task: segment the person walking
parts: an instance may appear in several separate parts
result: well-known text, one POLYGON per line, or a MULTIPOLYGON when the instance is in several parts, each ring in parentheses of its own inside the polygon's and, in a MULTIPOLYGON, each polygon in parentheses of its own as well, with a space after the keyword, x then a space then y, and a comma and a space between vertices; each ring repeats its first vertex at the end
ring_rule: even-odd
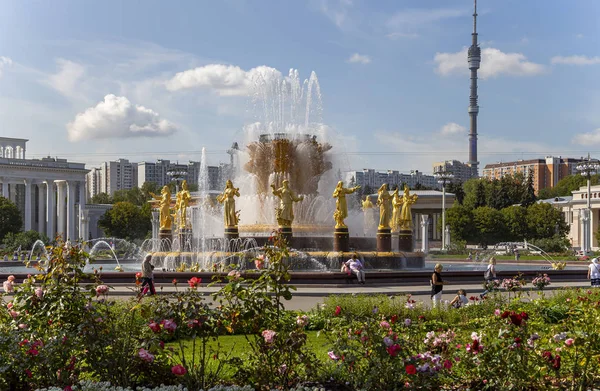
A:
POLYGON ((156 294, 153 278, 153 273, 154 267, 151 263, 152 256, 151 254, 147 254, 142 264, 142 291, 140 297, 148 293, 148 290, 152 296, 156 294))
POLYGON ((443 267, 440 263, 435 265, 433 274, 432 274, 430 283, 432 287, 431 297, 433 306, 433 308, 438 308, 441 301, 443 287, 444 283, 441 274, 443 267))
POLYGON ((350 272, 355 274, 357 277, 359 283, 361 284, 365 284, 365 276, 364 267, 362 263, 358 258, 356 254, 353 254, 351 258, 347 261, 345 263, 346 267, 350 270, 350 272))
MULTIPOLYGON (((497 280, 497 276, 495 267, 496 263, 496 261, 495 257, 491 257, 489 261, 489 263, 485 272, 484 273, 484 279, 486 283, 489 283, 490 281, 497 280)), ((484 298, 487 293, 489 293, 489 289, 487 289, 482 293, 480 294, 480 298, 484 298)))
POLYGON ((593 258, 591 261, 590 265, 589 265, 587 278, 590 279, 591 285, 593 287, 600 287, 600 266, 598 263, 598 258, 593 258))

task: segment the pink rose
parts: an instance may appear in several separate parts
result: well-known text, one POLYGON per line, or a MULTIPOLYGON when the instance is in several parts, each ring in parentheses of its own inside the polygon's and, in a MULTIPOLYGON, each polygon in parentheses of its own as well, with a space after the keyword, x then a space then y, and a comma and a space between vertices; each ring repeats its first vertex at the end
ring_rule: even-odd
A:
POLYGON ((12 310, 11 309, 10 314, 13 319, 15 319, 19 316, 19 312, 12 310))
POLYGON ((572 346, 574 344, 574 340, 573 338, 569 338, 565 340, 565 344, 568 346, 572 346))
POLYGON ((331 352, 328 352, 328 356, 333 360, 335 361, 339 360, 340 357, 336 355, 333 351, 329 351, 331 352))
POLYGON ((42 298, 42 297, 44 293, 42 288, 40 287, 39 287, 35 289, 35 294, 38 298, 42 298))
POLYGON ((143 360, 149 363, 153 362, 154 358, 154 354, 153 356, 148 350, 141 348, 138 353, 138 356, 143 360))
POLYGON ((502 312, 501 311, 500 309, 495 309, 494 313, 496 317, 497 316, 500 316, 502 312))
POLYGON ((7 307, 9 310, 13 307, 13 303, 12 302, 8 302, 10 303, 7 303, 7 307))
POLYGON ((380 327, 388 329, 390 328, 390 324, 386 321, 381 321, 380 323, 380 327))
POLYGON ((176 330, 177 326, 177 324, 172 320, 166 319, 168 320, 164 320, 161 322, 165 330, 166 330, 171 333, 172 333, 176 330))
POLYGON ((97 296, 103 295, 107 293, 109 291, 109 287, 106 285, 98 285, 96 288, 96 292, 97 296))
POLYGON ((270 344, 272 344, 274 341, 274 337, 275 337, 277 333, 275 331, 271 330, 264 330, 262 333, 262 335, 265 341, 265 343, 270 344))
POLYGON ((236 280, 240 279, 241 275, 239 271, 235 270, 233 270, 229 272, 228 275, 229 276, 231 280, 236 280))
POLYGON ((28 328, 28 325, 26 324, 22 324, 22 323, 17 326, 19 327, 17 328, 24 329, 28 328))
POLYGON ((309 320, 308 316, 306 315, 300 315, 302 316, 298 316, 296 321, 297 325, 301 327, 304 327, 308 324, 309 320))
POLYGON ((180 364, 177 365, 172 367, 171 370, 172 373, 177 376, 182 376, 186 374, 187 372, 187 370, 180 364))
POLYGON ((259 270, 264 268, 264 255, 259 255, 254 261, 256 268, 257 269, 259 270))

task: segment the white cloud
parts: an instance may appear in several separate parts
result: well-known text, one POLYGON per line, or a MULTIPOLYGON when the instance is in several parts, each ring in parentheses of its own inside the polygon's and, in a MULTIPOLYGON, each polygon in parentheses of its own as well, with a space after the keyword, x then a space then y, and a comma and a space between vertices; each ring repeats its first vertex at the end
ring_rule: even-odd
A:
POLYGON ((439 8, 440 9, 406 9, 395 13, 387 19, 385 25, 390 33, 386 36, 391 39, 404 38, 416 38, 415 30, 426 28, 433 24, 439 23, 444 20, 468 15, 469 11, 465 9, 439 8))
POLYGON ((600 144, 600 128, 597 129, 591 132, 578 134, 573 137, 572 142, 572 143, 582 145, 596 145, 600 144))
POLYGON ((49 85, 65 96, 72 97, 77 95, 76 86, 77 83, 85 73, 85 67, 82 65, 69 60, 59 58, 56 61, 59 69, 58 73, 49 76, 47 81, 49 85))
POLYGON ((103 101, 81 113, 77 114, 73 122, 67 124, 68 137, 70 141, 78 141, 92 139, 122 138, 147 136, 152 137, 170 135, 176 131, 176 127, 166 120, 160 118, 158 113, 139 105, 134 105, 125 97, 120 97, 110 94, 105 96, 103 101))
POLYGON ((600 64, 600 57, 596 56, 594 57, 590 57, 582 55, 573 55, 571 56, 556 56, 551 59, 551 63, 554 64, 578 65, 593 65, 600 64))
POLYGON ((246 71, 237 66, 217 64, 210 64, 203 66, 177 73, 175 76, 166 82, 167 89, 171 91, 175 91, 192 88, 204 88, 212 90, 222 96, 246 96, 250 91, 253 84, 265 79, 280 78, 281 74, 277 69, 266 66, 259 66, 246 71))
POLYGON ((10 58, 2 56, 0 56, 0 77, 1 77, 3 73, 3 69, 8 66, 10 66, 12 65, 12 61, 10 58))
POLYGON ((316 4, 319 11, 334 23, 340 29, 344 28, 349 21, 349 8, 353 6, 352 0, 317 0, 316 4))
POLYGON ((371 62, 371 58, 367 55, 362 55, 358 53, 354 53, 347 61, 347 62, 352 63, 356 63, 367 64, 371 62))
MULTIPOLYGON (((478 74, 483 79, 502 75, 521 76, 529 76, 538 75, 545 72, 545 68, 543 65, 527 61, 526 56, 520 53, 506 53, 494 48, 483 48, 481 51, 481 67, 478 74)), ((436 53, 434 60, 437 66, 435 72, 443 76, 454 74, 469 74, 467 59, 467 47, 457 53, 436 53)))
POLYGON ((462 134, 466 133, 467 129, 463 126, 459 124, 453 122, 449 122, 442 127, 440 131, 441 135, 451 135, 462 134))
POLYGON ((576 34, 575 36, 577 39, 581 39, 585 36, 583 34, 579 33, 580 34, 576 34))

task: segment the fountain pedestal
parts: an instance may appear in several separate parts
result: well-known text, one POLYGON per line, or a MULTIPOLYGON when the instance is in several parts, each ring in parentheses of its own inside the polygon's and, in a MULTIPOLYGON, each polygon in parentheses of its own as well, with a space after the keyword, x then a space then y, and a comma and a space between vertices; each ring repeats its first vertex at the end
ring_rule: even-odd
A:
POLYGON ((413 234, 412 230, 408 230, 404 229, 399 231, 398 236, 398 247, 399 251, 406 252, 412 252, 413 242, 413 234))
POLYGON ((230 240, 239 238, 239 234, 238 227, 226 227, 224 233, 224 237, 226 240, 230 240))
POLYGON ((339 227, 341 228, 336 227, 334 233, 334 251, 341 252, 349 252, 349 231, 347 227, 339 227))
POLYGON ((377 231, 377 252, 392 252, 391 230, 390 228, 379 228, 377 231))
POLYGON ((291 245, 291 243, 293 235, 292 227, 279 227, 278 230, 280 234, 281 237, 285 240, 288 245, 291 245))
POLYGON ((166 251, 170 251, 171 250, 172 240, 172 230, 170 229, 160 229, 158 233, 159 239, 164 243, 164 247, 166 251))

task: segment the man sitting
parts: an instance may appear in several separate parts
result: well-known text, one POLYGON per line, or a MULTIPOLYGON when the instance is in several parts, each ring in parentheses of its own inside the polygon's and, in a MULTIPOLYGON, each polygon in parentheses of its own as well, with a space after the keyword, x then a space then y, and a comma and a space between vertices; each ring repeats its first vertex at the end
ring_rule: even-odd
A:
POLYGON ((356 254, 353 254, 351 258, 343 264, 353 273, 356 274, 359 283, 361 284, 365 284, 365 276, 364 267, 362 263, 358 258, 356 254))

